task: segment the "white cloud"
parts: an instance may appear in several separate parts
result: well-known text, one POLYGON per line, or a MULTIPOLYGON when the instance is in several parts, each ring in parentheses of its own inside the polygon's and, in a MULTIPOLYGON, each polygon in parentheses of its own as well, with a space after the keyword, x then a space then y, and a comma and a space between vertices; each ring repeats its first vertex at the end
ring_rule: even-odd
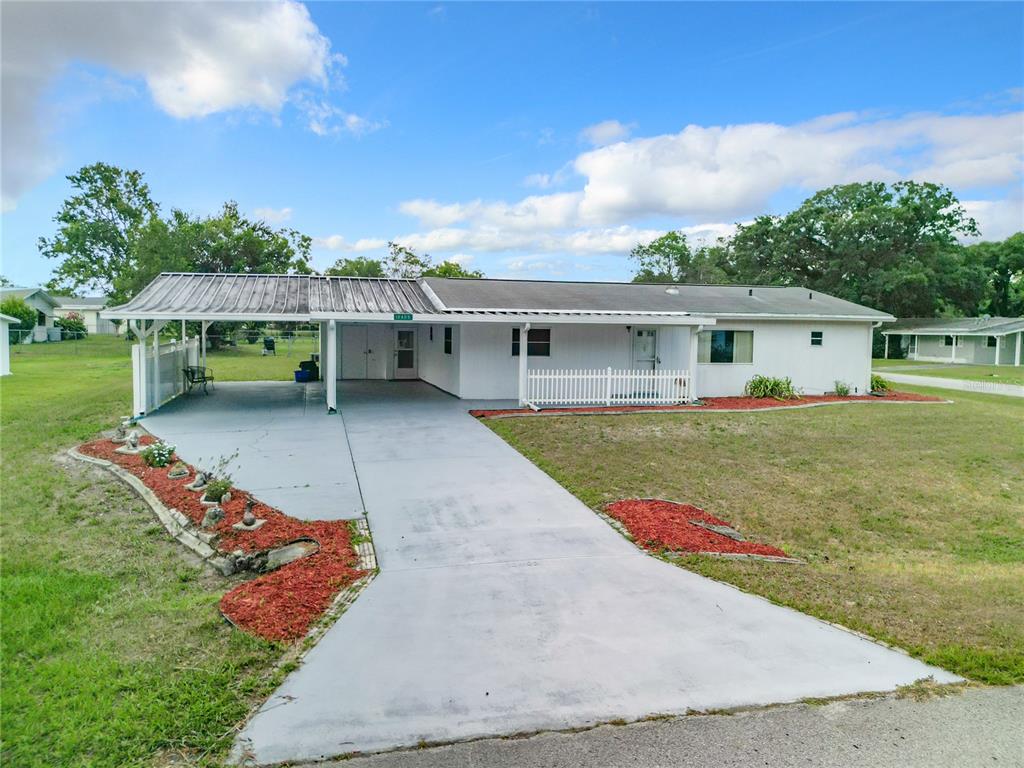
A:
POLYGON ((980 233, 980 237, 969 239, 973 241, 995 241, 1002 240, 1018 232, 1024 231, 1024 200, 1019 195, 1002 200, 975 200, 963 201, 963 205, 969 215, 976 220, 980 233))
POLYGON ((334 251, 353 252, 361 252, 381 250, 387 248, 388 239, 370 238, 362 238, 352 242, 347 241, 342 235, 335 235, 313 238, 313 247, 334 251))
POLYGON ((290 0, 269 2, 45 3, 14 2, 2 4, 3 209, 12 209, 20 195, 56 169, 59 153, 50 142, 51 121, 42 97, 46 89, 71 61, 106 67, 120 77, 143 80, 157 108, 178 119, 198 118, 227 110, 252 109, 278 114, 296 84, 310 83, 326 89, 337 66, 344 63, 344 58, 330 52, 330 41, 319 32, 304 5, 290 0))
POLYGON ((277 209, 266 207, 260 207, 253 210, 253 214, 256 218, 269 223, 282 223, 290 220, 292 213, 292 209, 288 207, 277 209))
POLYGON ((308 129, 318 136, 337 135, 344 132, 358 137, 388 126, 386 121, 374 121, 344 110, 325 99, 311 96, 307 94, 301 94, 295 100, 296 105, 306 115, 308 129))
POLYGON ((616 120, 606 120, 584 128, 580 134, 580 139, 596 147, 600 147, 627 139, 632 131, 632 125, 624 124, 616 120))
POLYGON ((450 256, 447 260, 457 264, 465 266, 471 263, 475 260, 475 256, 473 254, 457 253, 450 256))

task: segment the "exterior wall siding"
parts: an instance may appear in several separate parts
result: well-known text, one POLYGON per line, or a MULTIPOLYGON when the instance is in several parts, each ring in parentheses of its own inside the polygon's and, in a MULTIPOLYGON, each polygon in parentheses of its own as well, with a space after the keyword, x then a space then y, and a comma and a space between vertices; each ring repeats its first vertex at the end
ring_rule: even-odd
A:
POLYGON ((452 325, 452 351, 450 355, 444 353, 444 325, 420 325, 417 340, 418 364, 419 378, 440 389, 456 396, 460 396, 460 370, 462 342, 462 328, 457 325, 452 325))
MULTIPOLYGON (((809 395, 833 390, 836 380, 843 381, 859 393, 867 391, 870 384, 871 323, 761 321, 757 322, 719 321, 716 330, 754 330, 753 362, 749 364, 726 364, 710 363, 697 365, 697 396, 725 396, 742 394, 746 383, 753 375, 789 376, 796 386, 809 395), (810 331, 823 331, 823 346, 813 348, 810 343, 810 331)), ((468 399, 512 399, 518 397, 518 358, 511 356, 512 325, 467 324, 462 330, 460 385, 458 395, 468 399)), ((529 357, 530 370, 576 368, 632 368, 632 333, 625 326, 605 325, 551 325, 534 322, 533 327, 552 327, 551 357, 529 357)), ((657 327, 659 369, 689 369, 690 328, 682 326, 657 327)))

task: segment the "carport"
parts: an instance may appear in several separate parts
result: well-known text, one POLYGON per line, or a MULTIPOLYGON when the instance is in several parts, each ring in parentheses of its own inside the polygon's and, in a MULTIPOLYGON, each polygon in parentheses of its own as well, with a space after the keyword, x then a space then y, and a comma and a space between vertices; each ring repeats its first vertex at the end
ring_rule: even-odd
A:
POLYGON ((207 330, 211 323, 275 322, 314 323, 319 324, 321 375, 324 402, 328 413, 337 412, 337 381, 339 377, 339 329, 343 327, 389 326, 444 321, 424 291, 413 281, 382 278, 331 278, 313 275, 163 273, 127 304, 104 310, 103 318, 124 321, 140 342, 133 349, 133 412, 136 418, 151 413, 183 392, 182 369, 188 365, 206 366, 207 330), (168 323, 181 323, 182 338, 161 343, 160 332, 168 323), (200 323, 199 338, 188 338, 185 334, 187 322, 200 323))

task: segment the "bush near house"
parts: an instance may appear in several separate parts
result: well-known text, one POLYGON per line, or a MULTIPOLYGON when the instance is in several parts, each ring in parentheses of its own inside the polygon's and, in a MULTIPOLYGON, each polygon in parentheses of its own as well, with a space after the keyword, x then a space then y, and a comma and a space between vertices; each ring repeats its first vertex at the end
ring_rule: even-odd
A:
POLYGON ((751 397, 760 398, 766 398, 770 397, 779 400, 795 399, 799 397, 789 377, 779 378, 760 375, 754 375, 745 386, 745 394, 751 397))
POLYGON ((891 388, 891 383, 886 379, 880 375, 876 374, 872 374, 870 382, 870 389, 874 392, 888 392, 891 388))
POLYGON ((84 338, 87 334, 87 329, 84 320, 80 314, 76 312, 70 312, 64 317, 59 317, 54 320, 54 325, 62 330, 62 338, 84 338))
MULTIPOLYGON (((30 332, 35 327, 37 314, 35 310, 26 303, 23 299, 12 297, 0 302, 0 314, 4 314, 18 319, 20 323, 11 330, 26 331, 30 332)), ((15 343, 20 339, 23 334, 11 333, 9 339, 10 343, 15 343)))

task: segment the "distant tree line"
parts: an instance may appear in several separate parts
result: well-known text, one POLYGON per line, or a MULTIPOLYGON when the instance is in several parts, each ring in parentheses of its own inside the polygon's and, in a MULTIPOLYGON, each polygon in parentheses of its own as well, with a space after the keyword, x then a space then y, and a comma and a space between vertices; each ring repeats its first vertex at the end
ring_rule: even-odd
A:
POLYGON ((962 245, 959 239, 978 235, 977 225, 950 190, 940 185, 908 181, 891 184, 872 182, 835 186, 816 193, 791 213, 780 216, 763 215, 713 244, 691 247, 682 232, 670 232, 650 243, 637 245, 630 254, 637 265, 635 282, 657 282, 797 285, 883 310, 898 317, 972 316, 977 315, 1024 316, 1024 232, 1001 241, 962 245))

